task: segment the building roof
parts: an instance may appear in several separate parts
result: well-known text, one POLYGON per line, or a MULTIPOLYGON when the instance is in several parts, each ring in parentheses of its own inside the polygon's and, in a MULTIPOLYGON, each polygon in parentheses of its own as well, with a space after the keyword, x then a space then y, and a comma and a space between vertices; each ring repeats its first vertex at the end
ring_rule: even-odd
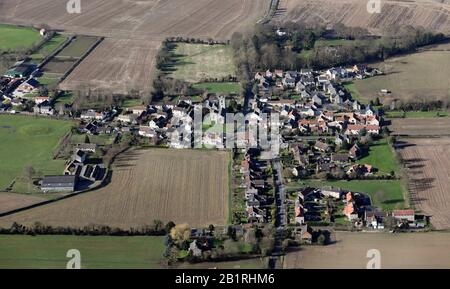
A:
POLYGON ((410 216, 415 214, 414 210, 410 209, 406 209, 408 210, 394 210, 393 213, 394 216, 410 216))
POLYGON ((65 175, 63 176, 45 176, 42 181, 42 187, 52 187, 56 188, 61 187, 74 186, 76 181, 76 177, 74 176, 65 175))

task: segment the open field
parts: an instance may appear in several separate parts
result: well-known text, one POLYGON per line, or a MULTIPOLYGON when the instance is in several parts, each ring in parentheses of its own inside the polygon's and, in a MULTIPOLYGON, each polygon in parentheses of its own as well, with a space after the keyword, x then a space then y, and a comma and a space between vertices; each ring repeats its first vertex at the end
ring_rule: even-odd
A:
POLYGON ((411 204, 418 210, 427 215, 432 215, 431 222, 434 228, 439 229, 450 229, 450 223, 450 138, 434 138, 412 139, 401 139, 401 142, 397 145, 404 161, 409 181, 408 187, 410 192, 411 204))
POLYGON ((134 89, 141 91, 149 91, 155 64, 157 51, 160 44, 158 42, 141 40, 122 40, 105 39, 78 67, 61 83, 60 88, 67 90, 83 89, 88 87, 118 93, 127 93, 134 89))
POLYGON ((348 268, 361 269, 365 269, 369 260, 366 256, 368 250, 373 249, 379 250, 381 255, 381 269, 396 268, 409 269, 418 268, 430 269, 433 268, 450 268, 450 252, 447 247, 450 242, 450 233, 437 232, 427 233, 398 234, 382 233, 363 233, 335 232, 336 243, 328 246, 303 246, 300 251, 288 253, 285 259, 284 268, 327 269, 344 269, 348 268))
POLYGON ((65 269, 69 258, 66 257, 67 251, 74 248, 80 251, 81 255, 81 269, 155 269, 162 268, 161 262, 164 251, 163 237, 139 237, 85 236, 33 236, 11 235, 2 235, 0 238, 0 268, 17 269, 65 269))
POLYGON ((204 79, 215 78, 221 78, 230 76, 234 76, 236 72, 236 68, 233 61, 233 52, 231 46, 225 45, 190 44, 178 43, 175 52, 176 56, 174 70, 172 76, 178 79, 183 79, 190 82, 198 82, 204 79))
POLYGON ((182 223, 186 222, 193 226, 207 225, 212 224, 223 225, 227 223, 228 207, 228 174, 229 154, 224 152, 184 150, 154 149, 129 151, 118 157, 114 165, 111 184, 99 190, 86 193, 67 199, 5 217, 0 219, 0 226, 10 226, 13 221, 25 224, 32 224, 37 221, 50 225, 79 227, 91 224, 100 224, 115 227, 127 228, 150 224, 157 218, 165 222, 172 220, 177 223, 182 223))
MULTIPOLYGON (((41 37, 38 31, 32 28, 19 27, 1 24, 0 25, 0 51, 5 50, 15 50, 26 49, 30 48, 33 44, 37 43, 41 38, 41 37)), ((1 11, 1 4, 0 9, 1 11)))
POLYGON ((61 29, 71 33, 100 36, 110 38, 101 45, 85 61, 81 66, 74 71, 67 81, 63 83, 62 88, 67 89, 79 88, 80 84, 89 80, 86 84, 90 89, 109 89, 116 93, 123 93, 132 89, 146 92, 150 86, 155 68, 154 64, 155 54, 159 47, 162 40, 168 37, 177 36, 195 38, 225 40, 230 39, 232 34, 237 31, 244 31, 251 27, 268 12, 269 0, 193 0, 189 1, 181 0, 150 0, 146 1, 130 0, 92 0, 82 4, 82 14, 69 14, 66 10, 67 1, 61 0, 42 0, 38 2, 34 0, 0 0, 0 22, 16 24, 33 25, 44 23, 55 29, 61 29))
POLYGON ((419 136, 450 136, 450 118, 446 117, 440 118, 406 118, 392 119, 392 125, 388 128, 392 131, 392 135, 419 136))
MULTIPOLYGON (((385 74, 362 80, 356 80, 354 83, 354 90, 361 96, 361 100, 367 102, 376 98, 381 89, 387 89, 392 91, 392 97, 397 99, 413 101, 420 99, 427 99, 432 100, 441 99, 448 100, 450 97, 450 82, 448 76, 450 73, 450 44, 435 45, 416 53, 389 59, 384 62, 373 64, 374 67, 378 67, 385 74)), ((384 99, 380 97, 381 102, 384 99)))
POLYGON ((194 84, 193 87, 199 89, 204 89, 208 91, 208 93, 225 94, 239 94, 240 90, 240 86, 239 83, 231 82, 227 82, 223 83, 202 83, 194 84))
POLYGON ((58 52, 58 57, 80 58, 81 57, 98 41, 98 37, 81 36, 77 36, 72 42, 59 53, 58 52))
POLYGON ((401 111, 386 111, 384 117, 387 118, 429 118, 446 117, 450 116, 449 112, 440 110, 441 111, 409 111, 405 112, 401 111))
POLYGON ((0 189, 4 189, 10 185, 14 179, 19 178, 23 175, 25 167, 31 165, 37 171, 43 174, 61 174, 64 167, 64 160, 53 160, 53 154, 61 138, 70 130, 71 122, 39 118, 8 115, 0 115, 0 137, 1 141, 0 150, 1 159, 0 164, 0 189))
POLYGON ((368 155, 356 161, 361 164, 371 164, 374 168, 378 169, 380 173, 389 174, 393 171, 397 173, 399 168, 393 149, 386 139, 385 139, 372 143, 369 149, 368 155))
POLYGON ((281 0, 280 8, 282 9, 275 18, 274 21, 300 21, 310 23, 316 23, 329 24, 342 23, 348 26, 357 27, 365 27, 376 34, 393 25, 398 25, 405 26, 410 25, 446 33, 450 33, 450 4, 448 1, 434 0, 410 0, 406 1, 398 0, 381 0, 381 13, 369 13, 367 10, 367 1, 355 0, 281 0))
POLYGON ((57 34, 49 40, 43 45, 41 47, 38 51, 30 56, 33 62, 39 63, 43 61, 43 60, 60 46, 67 40, 66 36, 61 34, 57 34))
POLYGON ((342 181, 332 181, 310 180, 305 180, 295 186, 288 185, 293 188, 306 185, 318 188, 329 186, 351 191, 364 193, 370 196, 373 204, 374 205, 388 211, 398 208, 405 208, 404 193, 405 189, 400 181, 394 180, 364 180, 342 181))
POLYGON ((15 209, 22 208, 28 206, 45 201, 46 201, 46 199, 40 197, 28 195, 12 193, 0 192, 0 213, 4 213, 15 209))

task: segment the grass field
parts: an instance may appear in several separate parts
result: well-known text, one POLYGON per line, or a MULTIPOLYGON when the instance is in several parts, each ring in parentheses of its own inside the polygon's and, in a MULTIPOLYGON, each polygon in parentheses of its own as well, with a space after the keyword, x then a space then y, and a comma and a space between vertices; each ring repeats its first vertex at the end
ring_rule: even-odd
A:
POLYGON ((359 100, 357 101, 361 102, 362 98, 361 94, 359 92, 355 87, 355 86, 354 82, 347 82, 349 83, 345 83, 344 86, 350 93, 352 97, 353 100, 359 100))
POLYGON ((66 36, 59 34, 57 34, 49 40, 35 53, 30 56, 33 62, 37 62, 38 63, 42 61, 49 55, 65 42, 67 40, 66 36))
POLYGON ((399 168, 393 149, 386 139, 378 141, 371 145, 369 150, 368 155, 356 161, 361 164, 371 164, 374 168, 378 169, 380 173, 386 174, 390 174, 391 171, 398 172, 399 168))
POLYGON ((172 74, 173 78, 182 79, 191 82, 198 82, 206 78, 219 78, 226 77, 230 75, 234 76, 236 72, 236 68, 233 61, 233 54, 231 46, 221 45, 187 44, 183 43, 178 43, 175 51, 177 64, 175 66, 175 70, 172 74))
POLYGON ((110 184, 98 190, 89 192, 43 206, 0 218, 0 226, 9 227, 14 221, 27 225, 32 225, 35 221, 54 226, 66 226, 77 227, 93 224, 105 225, 127 229, 152 224, 156 218, 164 222, 173 221, 177 223, 187 223, 192 226, 225 225, 228 219, 228 171, 229 153, 223 152, 195 150, 146 149, 128 151, 117 158, 112 168, 112 179, 110 184))
POLYGON ((27 49, 31 47, 31 46, 39 41, 41 37, 38 31, 32 28, 19 27, 1 24, 0 25, 0 50, 14 50, 27 49))
MULTIPOLYGON (((381 89, 387 89, 392 91, 392 97, 404 100, 431 99, 448 99, 450 95, 450 83, 447 78, 450 73, 450 44, 444 44, 431 48, 427 49, 421 52, 399 57, 389 59, 384 62, 372 65, 381 69, 386 74, 362 80, 356 80, 354 83, 356 91, 358 91, 362 97, 361 101, 368 102, 376 98, 381 89)), ((379 100, 383 101, 382 96, 379 100)))
POLYGON ((365 193, 370 196, 373 204, 374 205, 388 211, 396 208, 402 208, 405 206, 404 201, 404 188, 400 181, 394 180, 364 180, 342 181, 333 181, 311 180, 305 180, 299 183, 303 186, 306 185, 319 188, 326 186, 331 186, 346 190, 357 192, 365 193))
POLYGON ((224 83, 202 83, 194 84, 193 87, 199 89, 205 89, 209 92, 207 93, 224 94, 238 94, 240 90, 240 86, 239 83, 231 82, 226 82, 224 83))
POLYGON ((162 268, 160 263, 164 250, 163 237, 123 237, 101 236, 42 236, 0 235, 0 268, 17 269, 65 269, 69 258, 65 257, 69 249, 76 249, 80 251, 81 257, 81 268, 86 269, 153 269, 162 268))
POLYGON ((299 251, 288 253, 285 259, 284 268, 291 269, 295 268, 316 269, 344 269, 348 268, 365 269, 370 259, 366 255, 370 249, 377 249, 380 253, 380 264, 382 269, 394 268, 397 269, 417 269, 450 268, 450 257, 448 247, 450 240, 450 233, 441 233, 435 232, 406 234, 336 232, 334 237, 336 243, 326 246, 303 246, 299 251))
POLYGON ((58 57, 71 57, 78 58, 82 56, 98 39, 97 37, 85 36, 77 36, 71 43, 58 54, 58 57))
POLYGON ((69 130, 71 126, 70 122, 31 117, 6 115, 0 115, 0 141, 1 139, 0 152, 1 157, 0 166, 0 188, 3 189, 11 184, 14 179, 22 176, 26 166, 31 165, 38 171, 44 174, 61 174, 64 167, 64 160, 53 160, 53 154, 60 140, 69 130))

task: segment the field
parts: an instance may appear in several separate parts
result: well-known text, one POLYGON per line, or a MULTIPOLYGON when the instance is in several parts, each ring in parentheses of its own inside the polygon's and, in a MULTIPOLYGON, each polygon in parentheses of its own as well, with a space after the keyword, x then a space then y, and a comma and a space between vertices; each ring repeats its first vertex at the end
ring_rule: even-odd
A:
MULTIPOLYGON (((16 50, 27 49, 31 47, 31 46, 39 41, 41 37, 38 31, 34 29, 30 28, 19 27, 1 24, 0 25, 0 51, 5 50, 16 50)), ((0 6, 0 12, 1 10, 1 4, 0 6)))
POLYGON ((240 86, 239 83, 236 83, 227 82, 223 83, 202 83, 194 84, 193 87, 199 89, 204 89, 208 91, 208 93, 225 94, 238 94, 240 90, 240 86))
POLYGON ((450 223, 450 138, 434 138, 412 139, 401 139, 401 145, 398 145, 404 162, 409 181, 408 185, 410 193, 411 203, 416 209, 427 215, 432 215, 431 222, 434 228, 439 229, 450 229, 450 223))
POLYGON ((51 225, 71 226, 76 227, 91 224, 100 224, 115 227, 127 228, 150 224, 157 218, 165 222, 172 220, 177 223, 186 222, 193 226, 197 226, 213 224, 222 225, 227 224, 228 206, 228 173, 229 155, 225 152, 157 149, 130 151, 120 156, 113 167, 113 172, 111 184, 97 191, 88 192, 74 197, 5 217, 0 219, 0 226, 8 226, 15 221, 26 224, 32 224, 37 221, 51 225))
POLYGON ((244 31, 251 27, 268 12, 269 1, 263 0, 193 0, 189 1, 181 0, 172 0, 168 1, 156 0, 141 1, 135 0, 95 0, 83 2, 81 14, 67 14, 65 1, 45 0, 25 0, 18 2, 14 0, 0 0, 0 22, 29 25, 44 23, 55 29, 59 29, 72 33, 107 37, 108 41, 99 46, 93 54, 89 56, 81 66, 74 71, 67 81, 62 84, 63 89, 77 88, 88 79, 87 86, 93 89, 109 89, 116 93, 123 93, 133 89, 146 92, 149 88, 155 68, 154 63, 155 54, 162 41, 168 37, 174 37, 179 36, 193 38, 224 40, 230 39, 232 34, 237 31, 244 31))
POLYGON ((87 87, 124 94, 129 92, 133 89, 143 92, 150 89, 151 83, 156 57, 157 50, 160 44, 158 42, 142 40, 118 40, 108 38, 103 41, 91 54, 89 54, 61 84, 60 87, 66 90, 71 90, 82 89, 87 87))
POLYGON ((353 0, 281 0, 280 8, 282 9, 273 22, 282 21, 300 21, 308 23, 324 23, 329 24, 342 23, 348 26, 366 28, 373 32, 378 33, 384 29, 395 24, 402 26, 410 25, 446 33, 450 33, 450 3, 447 1, 443 3, 439 0, 423 0, 391 1, 381 0, 381 13, 374 13, 370 14, 367 10, 367 1, 353 0))
MULTIPOLYGON (((61 121, 48 119, 6 115, 0 115, 0 137, 1 141, 0 150, 1 159, 0 164, 0 189, 4 189, 10 185, 13 180, 22 176, 26 166, 32 165, 36 171, 46 174, 61 174, 64 167, 64 160, 53 160, 53 154, 61 138, 69 131, 72 124, 66 121, 61 121)), ((14 187, 12 191, 16 191, 14 187)))
POLYGON ((445 117, 441 118, 420 118, 392 119, 392 124, 389 128, 392 132, 393 135, 421 136, 450 136, 450 118, 445 117))
POLYGON ((236 72, 236 68, 233 61, 233 52, 231 46, 223 45, 188 44, 182 43, 178 43, 176 49, 175 48, 176 62, 172 76, 178 79, 183 79, 190 82, 198 82, 210 78, 221 78, 229 76, 234 76, 236 72))
POLYGON ((0 238, 0 268, 17 269, 65 269, 67 263, 70 258, 66 257, 67 251, 71 249, 76 249, 80 251, 82 269, 155 269, 162 268, 161 262, 164 250, 163 237, 142 237, 82 236, 32 236, 10 235, 2 235, 0 238))
POLYGON ((449 112, 445 111, 409 111, 405 112, 401 111, 388 111, 384 114, 386 118, 429 118, 446 117, 450 116, 449 112))
POLYGON ((211 268, 220 269, 268 269, 268 262, 267 258, 255 258, 253 259, 246 259, 234 261, 212 262, 206 262, 190 264, 191 263, 182 263, 177 265, 176 269, 183 269, 181 270, 188 269, 213 269, 211 268))
POLYGON ((328 246, 303 246, 300 251, 288 253, 285 259, 284 268, 327 269, 344 269, 348 268, 357 269, 365 269, 369 260, 366 254, 371 249, 376 249, 380 251, 382 269, 413 269, 450 268, 450 253, 447 246, 450 242, 450 233, 440 233, 436 232, 430 233, 395 234, 383 233, 363 233, 335 232, 336 243, 328 246))
POLYGON ((400 181, 394 180, 364 180, 342 181, 331 181, 309 180, 305 180, 293 188, 306 185, 319 188, 326 186, 331 186, 346 190, 364 193, 370 196, 372 204, 387 211, 398 208, 405 208, 404 193, 405 190, 400 181))
MULTIPOLYGON (((372 64, 380 69, 386 74, 362 80, 356 80, 354 83, 354 88, 357 94, 361 95, 361 100, 367 102, 376 98, 381 89, 387 89, 392 91, 392 97, 397 99, 408 100, 427 99, 431 100, 440 99, 448 100, 450 97, 450 83, 448 76, 450 73, 450 44, 443 44, 425 49, 421 52, 393 58, 389 59, 382 63, 372 64)), ((379 100, 383 101, 382 96, 379 100)))
POLYGON ((4 213, 15 209, 22 208, 28 206, 45 201, 46 201, 46 199, 40 197, 28 195, 13 193, 0 192, 0 213, 4 213))
POLYGON ((60 46, 67 40, 66 36, 59 34, 57 34, 49 40, 35 53, 30 56, 33 62, 38 63, 42 62, 43 60, 60 46))
POLYGON ((390 174, 391 171, 398 172, 399 167, 393 150, 391 146, 385 138, 371 145, 369 151, 368 155, 358 160, 358 163, 363 164, 371 164, 374 168, 378 169, 380 173, 386 174, 390 174))

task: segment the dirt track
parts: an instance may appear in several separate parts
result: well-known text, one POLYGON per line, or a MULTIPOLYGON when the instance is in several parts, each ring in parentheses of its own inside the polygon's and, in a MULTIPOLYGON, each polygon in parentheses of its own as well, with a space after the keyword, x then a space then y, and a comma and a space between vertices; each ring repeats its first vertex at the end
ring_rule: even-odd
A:
POLYGON ((227 224, 228 208, 228 166, 229 156, 227 152, 157 149, 130 151, 120 156, 114 164, 112 182, 107 186, 99 190, 86 193, 67 199, 0 218, 0 226, 8 227, 14 222, 31 225, 38 221, 47 225, 80 227, 92 224, 107 225, 126 229, 146 225, 151 225, 155 219, 180 223, 186 222, 193 226, 206 226, 210 224, 223 225, 227 224))

